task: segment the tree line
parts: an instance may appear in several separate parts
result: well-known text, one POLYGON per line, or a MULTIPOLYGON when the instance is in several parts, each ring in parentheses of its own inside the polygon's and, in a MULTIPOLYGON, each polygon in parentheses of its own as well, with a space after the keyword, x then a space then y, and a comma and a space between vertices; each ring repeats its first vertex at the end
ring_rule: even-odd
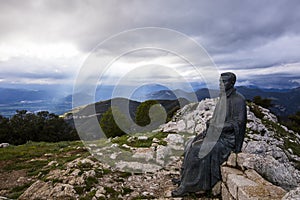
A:
MULTIPOLYGON (((27 112, 26 110, 21 110, 16 112, 16 114, 10 118, 0 115, 0 143, 6 142, 15 145, 23 144, 29 141, 34 141, 38 142, 40 141, 51 142, 80 140, 75 128, 69 125, 64 119, 53 113, 49 113, 48 111, 43 111, 36 113, 27 112)), ((114 119, 116 114, 119 122, 120 121, 125 124, 129 123, 126 116, 117 108, 110 108, 104 113, 99 121, 101 127, 108 138, 119 136, 126 134, 117 124, 114 119), (113 116, 113 109, 115 110, 113 116)), ((160 105, 156 100, 149 100, 140 104, 137 109, 134 121, 140 126, 143 127, 151 123, 158 127, 160 122, 162 120, 158 120, 156 125, 156 120, 163 116, 162 106, 155 114, 153 119, 150 119, 149 115, 150 107, 157 104, 160 105)), ((289 128, 297 132, 300 132, 300 111, 295 114, 291 115, 280 121, 289 128)), ((272 106, 271 100, 262 98, 258 96, 253 99, 253 102, 266 108, 268 108, 272 106)), ((167 121, 170 120, 178 108, 177 107, 167 113, 167 121)))
MULTIPOLYGON (((148 100, 141 103, 137 108, 135 118, 134 120, 136 124, 140 126, 141 130, 134 130, 137 131, 141 131, 141 132, 154 130, 161 124, 163 116, 166 111, 165 110, 158 101, 154 100, 148 100), (151 107, 156 105, 155 112, 151 113, 151 107), (146 127, 146 126, 151 123, 151 127, 146 127), (150 120, 150 116, 152 117, 150 120), (141 128, 145 127, 145 129, 141 128), (153 115, 148 114, 150 113, 153 115)), ((127 133, 119 127, 115 121, 115 119, 118 119, 118 122, 128 127, 127 130, 131 129, 130 128, 129 120, 126 118, 125 114, 122 113, 118 107, 114 107, 107 110, 103 115, 100 120, 100 125, 107 138, 112 137, 121 136, 127 133)), ((173 109, 167 113, 166 117, 169 121, 178 108, 177 109, 173 109)))
MULTIPOLYGON (((124 124, 128 123, 124 114, 116 107, 110 109, 104 113, 100 120, 100 125, 106 136, 107 137, 113 137, 120 136, 126 134, 123 130, 121 130, 115 121, 113 117, 117 117, 124 124), (114 114, 118 116, 113 116, 112 109, 115 109, 114 114)), ((150 119, 149 113, 151 106, 156 105, 160 105, 158 101, 152 100, 147 101, 143 102, 138 106, 135 117, 135 123, 140 126, 144 127, 151 123, 155 125, 154 129, 158 127, 161 124, 154 122, 162 116, 163 117, 161 109, 156 113, 154 119, 150 119)), ((279 116, 279 121, 290 129, 296 132, 300 133, 300 110, 294 114, 285 117, 279 116)), ((255 96, 252 101, 256 104, 268 109, 273 106, 271 99, 267 98, 263 98, 259 96, 255 96)), ((177 108, 167 113, 167 121, 171 119, 174 114, 179 108, 175 107, 177 108)), ((158 123, 161 120, 157 120, 158 123)))
POLYGON ((26 110, 17 110, 15 116, 14 114, 11 118, 7 118, 1 115, 0 116, 0 143, 6 142, 14 145, 18 145, 23 144, 29 141, 34 141, 38 142, 43 141, 47 142, 70 141, 80 139, 75 129, 70 126, 64 119, 53 113, 49 113, 48 111, 43 111, 36 113, 27 112, 26 110))

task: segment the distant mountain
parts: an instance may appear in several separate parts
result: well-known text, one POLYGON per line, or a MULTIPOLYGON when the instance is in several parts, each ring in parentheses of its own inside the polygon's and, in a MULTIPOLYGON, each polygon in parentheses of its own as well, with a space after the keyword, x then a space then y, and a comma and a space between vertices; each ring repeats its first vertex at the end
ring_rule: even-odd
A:
MULTIPOLYGON (((135 115, 137 108, 141 103, 141 102, 131 100, 123 98, 115 98, 115 99, 96 102, 97 103, 86 105, 79 109, 76 109, 76 116, 90 116, 96 112, 96 113, 99 119, 102 115, 104 113, 112 106, 112 100, 114 105, 118 105, 119 109, 124 113, 126 113, 126 110, 129 110, 130 117, 133 119, 135 118, 135 115)), ((189 103, 189 101, 185 99, 181 98, 180 99, 172 100, 157 100, 166 110, 168 112, 173 111, 171 110, 177 107, 183 106, 189 103)))
MULTIPOLYGON (((97 139, 101 138, 101 135, 95 135, 95 133, 98 133, 97 128, 95 125, 95 114, 99 124, 101 118, 106 111, 113 105, 117 105, 121 112, 126 115, 127 119, 132 119, 132 121, 135 121, 135 116, 137 109, 141 102, 131 100, 123 98, 115 98, 115 99, 103 101, 98 102, 77 108, 73 110, 73 115, 69 116, 68 112, 64 114, 65 118, 70 125, 74 125, 73 117, 76 119, 76 128, 78 132, 84 131, 84 136, 83 136, 85 140, 97 139)), ((167 113, 168 117, 173 116, 174 112, 180 108, 186 105, 190 102, 185 99, 177 99, 175 100, 157 100, 165 109, 167 113)))
POLYGON ((32 101, 45 100, 49 98, 48 92, 39 90, 20 89, 4 88, 0 88, 0 104, 13 103, 23 102, 28 101, 32 101))
POLYGON ((163 100, 174 100, 180 98, 184 98, 190 101, 191 102, 195 101, 199 101, 206 98, 217 97, 219 92, 217 91, 219 90, 209 90, 206 88, 201 88, 203 89, 199 89, 195 92, 188 92, 178 89, 173 91, 169 90, 163 90, 149 93, 145 98, 148 100, 150 99, 163 100))
MULTIPOLYGON (((148 84, 137 88, 131 96, 130 98, 131 100, 135 100, 141 102, 145 101, 146 100, 152 99, 151 96, 152 93, 154 93, 162 91, 169 90, 168 88, 159 84, 148 84)), ((171 99, 170 97, 169 99, 171 99)))
MULTIPOLYGON (((246 99, 251 100, 256 96, 260 96, 263 98, 268 98, 272 99, 273 107, 269 109, 276 114, 280 116, 284 116, 292 114, 300 110, 300 88, 288 89, 290 90, 284 89, 285 90, 279 89, 262 89, 255 87, 250 88, 242 86, 238 86, 237 89, 240 93, 244 95, 246 99)), ((145 99, 155 99, 174 100, 178 98, 184 98, 192 101, 194 95, 196 95, 198 101, 208 98, 216 97, 220 94, 218 90, 208 90, 207 88, 203 88, 198 90, 194 93, 190 92, 186 92, 181 90, 177 90, 173 91, 169 90, 164 90, 152 92, 145 96, 145 99)))
POLYGON ((272 99, 273 108, 272 106, 270 109, 271 111, 280 116, 284 116, 292 114, 300 110, 300 87, 288 90, 283 90, 269 89, 265 90, 257 88, 237 87, 237 89, 240 93, 244 95, 246 99, 252 100, 254 96, 260 96, 263 98, 267 98, 272 99))
POLYGON ((73 102, 68 99, 56 97, 52 92, 41 90, 20 89, 6 88, 0 88, 0 115, 8 117, 14 115, 16 110, 26 110, 32 112, 36 112, 44 110, 58 114, 61 114, 71 109, 71 102, 73 102))
MULTIPOLYGON (((15 89, 7 88, 0 88, 0 115, 8 116, 12 116, 16 110, 27 110, 33 112, 44 110, 58 114, 62 114, 72 109, 72 95, 68 95, 64 97, 59 97, 51 91, 45 90, 15 89)), ((260 96, 263 98, 271 98, 274 106, 269 109, 277 115, 284 116, 295 113, 295 112, 300 110, 300 88, 288 89, 263 89, 255 87, 250 87, 238 86, 237 90, 244 95, 247 99, 252 100, 254 96, 260 96)), ((155 100, 175 100, 179 98, 183 98, 191 102, 194 101, 200 101, 206 98, 217 97, 219 92, 216 90, 209 90, 205 88, 199 89, 194 92, 186 91, 178 89, 173 91, 166 87, 158 84, 149 84, 137 88, 130 97, 131 101, 141 102, 152 99, 155 100)), ((114 89, 113 85, 97 89, 95 96, 96 101, 109 101, 114 89)), ((83 99, 89 95, 81 95, 83 99)), ((90 105, 91 102, 85 103, 90 105)), ((126 87, 124 87, 124 91, 126 91, 126 87)))

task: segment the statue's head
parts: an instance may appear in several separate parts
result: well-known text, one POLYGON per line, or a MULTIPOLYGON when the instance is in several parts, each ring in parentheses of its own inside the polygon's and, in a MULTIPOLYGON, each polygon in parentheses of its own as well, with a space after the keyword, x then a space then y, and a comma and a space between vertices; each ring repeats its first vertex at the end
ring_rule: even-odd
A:
POLYGON ((234 87, 234 85, 236 81, 236 75, 234 73, 230 72, 224 72, 226 73, 222 73, 220 79, 220 87, 221 91, 223 89, 226 91, 234 87))

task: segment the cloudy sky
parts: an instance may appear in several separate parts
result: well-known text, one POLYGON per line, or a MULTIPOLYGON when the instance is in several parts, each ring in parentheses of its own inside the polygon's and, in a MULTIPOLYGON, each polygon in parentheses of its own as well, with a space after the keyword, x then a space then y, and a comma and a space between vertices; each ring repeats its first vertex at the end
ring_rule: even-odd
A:
MULTIPOLYGON (((300 2, 291 0, 287 1, 276 0, 264 1, 258 0, 240 1, 236 0, 226 1, 161 1, 157 0, 145 1, 85 0, 87 1, 67 0, 32 1, 0 0, 0 87, 13 86, 20 87, 28 85, 50 85, 72 86, 92 52, 96 50, 102 50, 100 61, 118 58, 119 49, 125 46, 135 49, 137 44, 142 44, 147 48, 147 38, 157 34, 157 41, 171 48, 159 50, 148 49, 130 52, 114 61, 105 73, 106 80, 111 80, 110 84, 114 84, 114 79, 125 77, 138 66, 142 66, 150 72, 162 66, 174 67, 181 76, 195 75, 188 64, 173 52, 172 48, 183 48, 186 54, 193 55, 199 53, 193 48, 185 47, 184 43, 177 38, 175 34, 167 39, 163 37, 163 32, 158 31, 154 34, 127 35, 114 42, 109 40, 129 30, 147 27, 155 27, 176 32, 198 43, 207 53, 215 64, 218 72, 231 71, 237 73, 239 85, 256 85, 260 87, 287 88, 300 86, 300 2), (103 41, 110 41, 109 48, 102 48, 103 41)), ((131 77, 135 78, 144 70, 136 69, 137 73, 131 73, 131 77)), ((159 80, 158 74, 166 75, 162 73, 152 73, 151 78, 159 80)), ((190 81, 195 77, 190 76, 190 81)), ((99 68, 105 68, 99 64, 99 68)))

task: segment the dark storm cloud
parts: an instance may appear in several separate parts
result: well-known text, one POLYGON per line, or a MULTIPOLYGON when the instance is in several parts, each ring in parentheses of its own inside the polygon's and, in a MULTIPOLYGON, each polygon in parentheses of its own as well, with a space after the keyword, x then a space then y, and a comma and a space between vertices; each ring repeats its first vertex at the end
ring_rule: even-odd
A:
MULTIPOLYGON (((62 0, 56 1, 13 1, 0 1, 0 44, 13 45, 17 48, 20 41, 27 41, 42 45, 46 43, 72 43, 82 54, 87 53, 104 40, 118 33, 129 29, 153 26, 173 29, 187 35, 195 40, 206 49, 221 71, 233 71, 240 74, 244 81, 247 76, 247 69, 249 78, 258 80, 253 82, 261 84, 260 78, 256 74, 257 69, 266 69, 264 77, 268 77, 268 70, 272 76, 278 76, 281 81, 299 80, 300 75, 293 72, 285 72, 294 76, 282 76, 273 73, 274 69, 292 63, 300 63, 300 11, 300 4, 297 0, 283 1, 278 0, 258 1, 240 1, 236 0, 218 1, 139 1, 93 0, 81 1, 77 0, 71 1, 62 0)), ((133 37, 123 43, 138 43, 142 38, 133 37)), ((49 77, 61 79, 64 75, 49 72, 49 77)), ((111 44, 110 54, 122 44, 111 44)), ((63 70, 68 74, 74 66, 79 67, 81 63, 69 65, 69 70, 63 70)), ((18 55, 7 56, 11 65, 18 55)), ((160 41, 164 43, 176 44, 176 40, 160 41)), ((37 70, 31 64, 27 67, 37 70)), ((33 76, 27 78, 43 78, 43 77, 33 76)), ((29 76, 25 70, 23 76, 29 76)), ((43 76, 47 73, 39 73, 43 76)))

